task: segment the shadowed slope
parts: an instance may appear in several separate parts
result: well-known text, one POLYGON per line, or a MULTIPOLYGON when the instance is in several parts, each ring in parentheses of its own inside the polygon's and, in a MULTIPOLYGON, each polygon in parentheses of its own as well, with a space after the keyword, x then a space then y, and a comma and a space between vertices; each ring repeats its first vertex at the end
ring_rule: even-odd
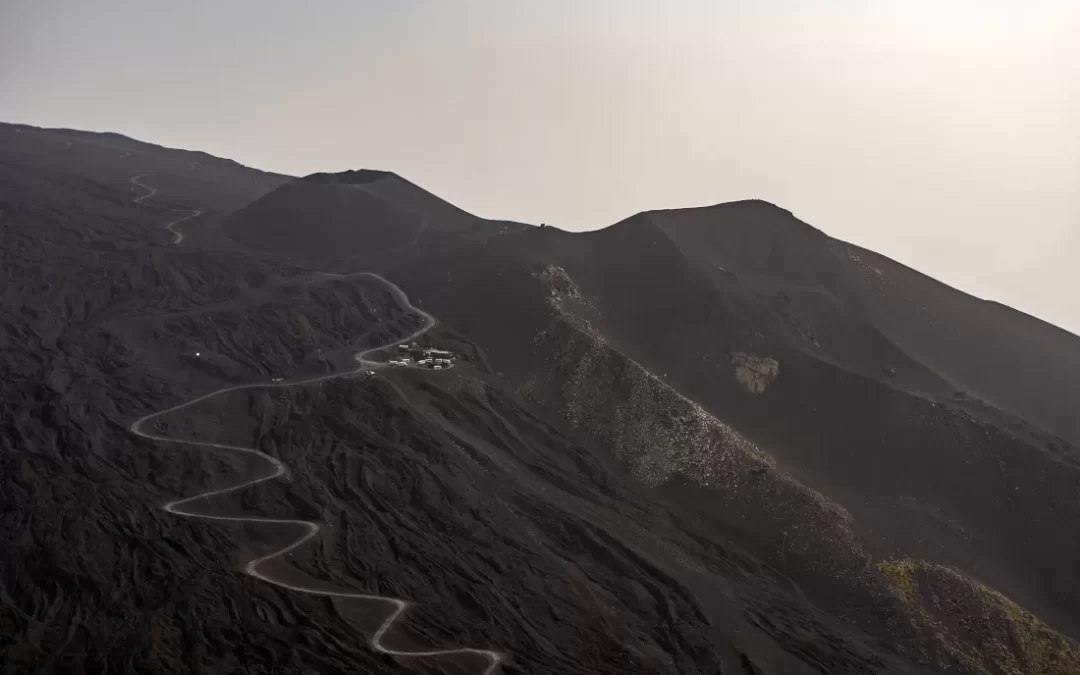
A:
POLYGON ((207 502, 210 498, 231 494, 252 486, 287 475, 289 470, 281 461, 254 448, 176 438, 146 431, 144 427, 222 394, 261 387, 278 388, 316 384, 355 375, 368 368, 382 368, 383 362, 365 360, 366 355, 415 339, 432 328, 436 322, 433 317, 413 307, 398 287, 376 276, 378 280, 389 285, 395 295, 407 310, 419 314, 424 320, 420 328, 397 340, 370 348, 356 355, 356 368, 344 372, 290 381, 282 384, 261 383, 223 388, 161 411, 141 417, 130 426, 131 432, 137 436, 161 443, 178 443, 220 452, 242 453, 262 460, 271 471, 228 487, 215 489, 193 496, 172 501, 161 508, 173 514, 218 522, 266 524, 286 527, 299 526, 304 532, 300 537, 279 548, 247 562, 244 567, 245 573, 263 581, 293 591, 328 597, 367 601, 390 605, 393 609, 369 640, 369 644, 377 652, 393 656, 414 658, 474 655, 483 657, 489 664, 483 671, 484 675, 492 673, 504 658, 502 654, 489 650, 466 648, 415 650, 401 650, 385 647, 382 640, 411 604, 401 599, 382 595, 301 585, 281 580, 271 572, 263 571, 264 564, 283 558, 319 534, 323 526, 309 520, 252 516, 231 516, 208 513, 190 505, 207 502))
POLYGON ((229 236, 238 243, 253 249, 275 253, 300 260, 333 264, 355 270, 374 268, 383 269, 408 255, 417 256, 424 250, 441 250, 479 240, 509 228, 520 230, 521 224, 485 220, 473 216, 392 173, 366 170, 333 174, 316 174, 293 181, 230 216, 223 225, 229 236))
MULTIPOLYGON (((970 296, 874 252, 833 239, 794 217, 791 213, 764 202, 750 201, 703 208, 648 212, 645 216, 657 224, 690 258, 708 267, 720 266, 736 274, 742 283, 775 292, 786 291, 794 308, 806 307, 824 292, 839 300, 849 314, 876 327, 887 339, 965 392, 1012 412, 1076 444, 1080 443, 1080 420, 1072 403, 1080 398, 1080 337, 1007 307, 970 296)), ((828 329, 826 321, 816 329, 828 329)))
MULTIPOLYGON (((394 277, 447 322, 477 340, 492 358, 493 366, 550 405, 565 385, 550 372, 550 336, 563 334, 544 302, 572 286, 577 320, 615 348, 755 442, 793 476, 854 514, 854 527, 870 555, 893 556, 896 551, 961 567, 1018 600, 1061 630, 1073 633, 1080 617, 1076 613, 1080 538, 1073 535, 1080 511, 1069 495, 1080 489, 1080 458, 1073 448, 1025 421, 958 395, 950 374, 913 359, 865 312, 857 282, 846 283, 850 260, 833 256, 834 241, 770 205, 754 202, 697 210, 685 218, 725 214, 735 234, 727 253, 722 229, 711 239, 676 245, 669 233, 688 224, 667 212, 645 213, 598 232, 575 234, 546 228, 493 238, 481 247, 399 268, 394 277), (718 246, 731 269, 715 269, 708 246, 718 246), (553 286, 544 279, 570 279, 553 286)), ((782 523, 754 520, 752 527, 779 564, 793 565, 782 523)), ((820 586, 822 600, 839 596, 819 578, 788 569, 810 587, 820 586)), ((676 497, 718 517, 706 496, 687 491, 676 497)), ((584 360, 575 367, 591 372, 584 360)))
MULTIPOLYGON (((51 133, 8 130, 0 169, 18 194, 0 194, 4 235, 0 321, 3 535, 0 663, 6 671, 258 672, 475 673, 494 665, 489 651, 404 660, 374 652, 357 631, 389 652, 424 652, 445 645, 498 645, 506 674, 580 675, 758 673, 990 673, 1074 670, 1080 562, 1080 461, 1074 448, 970 385, 934 335, 941 317, 913 313, 912 307, 949 307, 953 291, 908 276, 760 201, 641 214, 601 231, 577 234, 478 219, 393 174, 369 171, 321 174, 289 183, 225 222, 243 248, 221 236, 212 214, 265 194, 267 176, 166 151, 144 153, 51 133), (341 273, 378 268, 441 324, 419 338, 460 357, 448 372, 388 369, 369 379, 334 377, 357 366, 351 355, 416 330, 377 278, 341 273), (209 213, 183 225, 184 246, 169 246, 170 209, 191 206, 209 213), (152 443, 128 432, 131 417, 147 414, 152 443), (219 392, 164 414, 154 412, 207 391, 219 392), (219 520, 210 527, 178 513, 219 520), (915 337, 938 350, 928 359, 915 337)), ((1068 339, 1035 340, 1024 316, 987 304, 1004 327, 996 358, 1008 361, 1011 341, 1067 364, 1075 354, 1068 339)), ((993 369, 974 348, 967 362, 993 369)))

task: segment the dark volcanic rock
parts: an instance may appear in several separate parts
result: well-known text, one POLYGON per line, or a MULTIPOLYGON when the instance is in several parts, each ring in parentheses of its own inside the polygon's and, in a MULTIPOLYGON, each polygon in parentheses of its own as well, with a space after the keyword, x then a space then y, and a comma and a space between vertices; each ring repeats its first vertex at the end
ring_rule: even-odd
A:
POLYGON ((356 256, 367 258, 386 253, 407 244, 421 229, 423 221, 422 215, 406 205, 396 204, 368 191, 366 182, 336 182, 304 179, 291 182, 229 217, 225 225, 226 231, 234 241, 250 248, 281 253, 302 260, 328 259, 338 261, 356 256), (297 224, 304 222, 301 237, 297 224))
POLYGON ((332 174, 315 174, 289 183, 229 216, 223 228, 234 241, 252 249, 265 251, 313 265, 331 266, 337 269, 386 270, 406 259, 414 260, 424 251, 444 252, 475 244, 498 232, 522 230, 522 224, 479 219, 392 173, 366 170, 332 174))
POLYGON ((1051 433, 1063 436, 1080 445, 1080 420, 1072 403, 1080 398, 1080 338, 1013 309, 967 295, 878 254, 828 237, 788 212, 763 202, 749 201, 704 208, 648 212, 645 216, 670 236, 687 257, 707 267, 720 266, 735 273, 747 285, 791 287, 794 306, 806 307, 823 293, 841 300, 847 312, 873 326, 914 360, 947 377, 956 386, 1012 412, 1051 433))
POLYGON ((383 171, 361 169, 336 173, 318 173, 310 175, 302 179, 305 182, 320 184, 346 184, 351 185, 368 184, 395 176, 394 174, 383 171))
POLYGON ((483 673, 488 661, 477 655, 394 658, 370 646, 394 607, 380 600, 330 599, 277 587, 244 574, 246 563, 293 543, 305 530, 285 522, 215 522, 167 513, 162 504, 267 476, 274 465, 248 452, 194 445, 183 440, 258 449, 289 467, 284 476, 187 504, 200 514, 310 520, 324 526, 315 539, 258 568, 291 585, 399 598, 413 603, 382 637, 383 647, 406 651, 472 647, 505 653, 505 673, 1076 673, 1079 465, 1063 403, 1079 353, 1075 339, 999 306, 984 304, 827 236, 776 206, 756 201, 642 214, 601 231, 580 234, 477 218, 391 173, 361 170, 289 181, 199 153, 163 149, 117 135, 0 126, 0 300, 0 509, 0 667, 4 672, 483 673), (458 364, 444 372, 390 369, 368 378, 354 354, 410 335, 425 323, 382 279, 354 272, 381 270, 440 324, 418 340, 458 353, 458 364), (152 441, 129 433, 134 420, 225 387, 233 388, 153 419, 152 430, 177 442, 152 441), (1013 379, 1020 368, 1047 374, 1058 363, 1063 373, 1043 380, 1047 390, 1013 379), (994 332, 987 351, 957 348, 975 329, 994 332), (206 212, 184 224, 180 247, 164 227, 187 210, 206 212), (271 379, 353 374, 285 387, 271 379))

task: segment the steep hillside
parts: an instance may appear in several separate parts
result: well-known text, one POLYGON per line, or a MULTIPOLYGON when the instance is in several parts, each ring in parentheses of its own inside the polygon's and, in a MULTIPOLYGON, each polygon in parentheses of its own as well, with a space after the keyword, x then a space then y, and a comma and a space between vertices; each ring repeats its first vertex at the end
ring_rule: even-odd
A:
MULTIPOLYGON (((573 287, 574 317, 612 349, 756 443, 785 472, 854 516, 851 527, 870 556, 894 557, 898 552, 957 566, 1020 599, 1060 627, 1075 630, 1080 599, 1074 593, 1079 552, 1074 534, 1077 508, 1069 496, 1080 487, 1080 464, 1074 449, 1020 420, 951 396, 952 388, 882 338, 872 325, 855 321, 846 341, 864 340, 869 355, 876 340, 894 372, 858 370, 851 362, 839 364, 785 325, 773 299, 737 285, 720 286, 689 264, 654 225, 642 217, 598 233, 577 235, 541 229, 495 239, 480 251, 400 270, 397 275, 426 307, 478 341, 491 356, 493 367, 566 414, 570 404, 560 396, 569 383, 552 375, 550 361, 566 345, 550 344, 552 334, 565 336, 549 307, 550 299, 573 287)), ((774 554, 787 547, 785 528, 765 524, 791 521, 768 517, 764 511, 752 517, 752 528, 774 554)), ((600 388, 584 398, 595 403, 608 402, 600 388)), ((712 497, 714 516, 733 511, 712 497)), ((563 367, 554 372, 571 379, 576 370, 563 367)), ((641 410, 622 419, 640 421, 641 410)))
MULTIPOLYGON (((1067 497, 1080 486, 1076 460, 1039 446, 957 408, 921 398, 780 345, 759 353, 734 352, 723 362, 704 361, 686 336, 711 333, 686 315, 674 320, 646 294, 625 293, 637 321, 625 320, 614 344, 606 330, 625 309, 598 289, 577 283, 562 267, 536 262, 554 255, 559 246, 539 247, 540 239, 564 240, 573 236, 532 231, 517 252, 492 242, 483 253, 446 262, 446 277, 431 264, 400 273, 425 306, 475 338, 488 350, 492 363, 526 398, 559 411, 570 426, 584 432, 638 480, 658 487, 669 503, 789 574, 812 600, 888 641, 907 641, 913 634, 942 663, 981 651, 990 641, 976 630, 960 642, 917 609, 906 612, 886 590, 890 582, 874 571, 874 563, 904 553, 954 565, 1017 598, 1068 631, 1075 625, 1075 538, 1071 536, 1077 514, 1067 497), (679 328, 666 340, 637 342, 624 328, 636 325, 679 328), (627 356, 627 343, 651 360, 649 367, 627 356)), ((712 324, 713 343, 730 350, 740 337, 739 316, 727 314, 727 325, 712 324)), ((562 260, 594 273, 611 254, 590 259, 577 250, 562 260)), ((611 281, 611 268, 598 275, 611 281)))
POLYGON ((481 240, 495 233, 509 229, 520 230, 521 225, 507 222, 486 221, 469 214, 391 173, 362 170, 337 174, 315 174, 289 183, 231 215, 224 223, 224 229, 232 240, 246 247, 316 264, 330 265, 340 269, 386 269, 407 256, 417 256, 420 250, 442 250, 481 240))
MULTIPOLYGON (((649 212, 642 215, 662 229, 689 257, 708 267, 722 267, 737 275, 741 283, 788 296, 793 309, 811 314, 824 293, 839 300, 851 316, 875 326, 883 335, 910 356, 952 383, 954 388, 1010 412, 1076 444, 1080 444, 1080 419, 1072 402, 1080 399, 1080 338, 1012 309, 967 295, 878 254, 830 238, 781 209, 763 202, 741 202, 705 208, 649 212)), ((811 330, 826 330, 831 322, 824 320, 811 330)))
MULTIPOLYGON (((1059 627, 1077 632, 1076 563, 1080 556, 1071 495, 1080 483, 1076 450, 1034 421, 994 408, 961 386, 955 373, 913 358, 866 307, 864 282, 853 274, 861 269, 842 245, 778 208, 761 202, 744 202, 704 209, 646 213, 595 233, 572 234, 551 228, 499 232, 475 246, 441 251, 412 247, 391 273, 423 306, 478 342, 505 378, 531 389, 558 390, 566 385, 551 381, 549 356, 535 346, 554 330, 542 270, 554 267, 571 280, 583 298, 576 314, 609 345, 759 445, 783 470, 855 516, 854 527, 869 555, 892 558, 901 553, 962 568, 1025 603, 1059 627)), ((781 549, 784 536, 780 530, 768 545, 781 549)))
POLYGON ((1080 444, 1080 421, 1074 402, 1080 399, 1080 337, 1010 308, 964 294, 876 253, 848 246, 848 258, 857 264, 867 316, 911 355, 940 373, 945 373, 965 391, 1075 444, 1080 444))
POLYGON ((0 530, 0 667, 5 673, 90 672, 676 674, 950 673, 1002 675, 1080 673, 1080 504, 1080 459, 1074 445, 1048 432, 1058 409, 1043 407, 1031 383, 1000 392, 1036 349, 1068 371, 1078 351, 1074 342, 1012 311, 977 301, 833 239, 763 201, 643 214, 599 231, 580 234, 477 218, 391 173, 363 170, 289 180, 195 153, 148 146, 121 136, 0 126, 0 302, 0 503, 7 515, 0 530), (406 341, 452 350, 455 364, 440 371, 386 364, 406 341), (968 309, 977 325, 998 330, 989 352, 958 357, 940 339, 943 324, 961 341, 968 309), (957 314, 925 318, 915 305, 957 314))
MULTIPOLYGON (((2 169, 14 173, 5 180, 3 196, 7 199, 38 199, 41 204, 56 208, 64 205, 73 206, 72 215, 79 213, 78 204, 89 195, 100 195, 108 199, 115 199, 115 193, 106 197, 101 187, 120 184, 139 174, 160 191, 161 197, 153 203, 159 206, 190 206, 195 201, 204 213, 221 212, 238 208, 287 182, 291 177, 261 171, 199 151, 177 150, 135 140, 117 133, 101 133, 59 129, 44 129, 27 125, 0 123, 0 152, 3 158, 2 169), (183 195, 194 195, 193 199, 183 199, 183 195)), ((142 192, 129 183, 124 189, 136 196, 142 192)), ((119 199, 118 203, 126 206, 129 200, 119 199)))

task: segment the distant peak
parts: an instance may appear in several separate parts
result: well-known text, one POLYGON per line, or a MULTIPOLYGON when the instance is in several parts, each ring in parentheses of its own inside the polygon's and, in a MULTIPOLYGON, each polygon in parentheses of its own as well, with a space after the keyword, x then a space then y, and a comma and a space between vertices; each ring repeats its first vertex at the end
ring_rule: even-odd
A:
POLYGON ((732 213, 755 214, 759 216, 780 216, 795 217, 792 212, 768 201, 754 198, 694 207, 682 207, 647 211, 640 214, 646 216, 664 214, 683 214, 720 211, 732 213))
POLYGON ((771 227, 789 227, 810 232, 821 233, 818 229, 796 217, 793 212, 770 202, 759 199, 745 199, 706 206, 668 209, 645 212, 646 216, 656 219, 658 224, 664 226, 676 226, 689 225, 696 222, 700 225, 771 227))
POLYGON ((792 212, 771 202, 754 198, 721 203, 689 209, 674 209, 677 210, 692 210, 725 211, 780 216, 780 215, 793 216, 792 212))
POLYGON ((317 173, 306 176, 302 180, 309 183, 326 184, 338 184, 353 185, 373 183, 394 176, 392 172, 364 169, 333 173, 317 173))
POLYGON ((755 198, 751 199, 747 199, 721 203, 715 205, 710 208, 756 208, 764 210, 774 210, 786 213, 791 213, 790 211, 779 206, 771 202, 760 199, 755 198))

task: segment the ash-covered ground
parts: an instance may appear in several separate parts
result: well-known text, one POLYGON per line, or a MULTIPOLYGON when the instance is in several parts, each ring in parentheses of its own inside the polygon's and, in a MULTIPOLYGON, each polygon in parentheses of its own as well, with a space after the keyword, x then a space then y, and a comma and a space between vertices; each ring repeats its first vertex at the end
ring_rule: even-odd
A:
MULTIPOLYGON (((0 125, 0 232, 3 236, 0 332, 0 500, 0 667, 5 672, 493 673, 482 649, 501 654, 495 673, 938 673, 1080 673, 1077 645, 1077 438, 1058 400, 1074 393, 1067 376, 1011 387, 1017 368, 1041 348, 1038 368, 1068 373, 1080 354, 1077 340, 1020 314, 985 306, 900 266, 827 237, 778 208, 755 202, 644 215, 588 235, 476 218, 392 174, 361 170, 292 181, 197 152, 164 149, 115 135, 0 125), (417 334, 416 341, 455 353, 455 367, 442 371, 363 364, 355 355, 417 334), (196 515, 318 523, 316 537, 257 568, 275 584, 245 573, 248 563, 288 547, 308 530, 294 522, 210 521, 165 511, 168 502, 232 486, 246 487, 185 504, 196 515), (996 330, 980 362, 941 337, 948 320, 996 330), (135 420, 219 390, 229 390, 151 419, 155 440, 131 433, 135 420), (939 312, 923 331, 911 303, 939 312), (378 596, 386 600, 315 595, 303 589, 378 596), (411 603, 395 620, 393 598, 411 603), (288 470, 266 481, 277 461, 288 470)), ((393 348, 366 354, 371 363, 390 359, 393 348)))

